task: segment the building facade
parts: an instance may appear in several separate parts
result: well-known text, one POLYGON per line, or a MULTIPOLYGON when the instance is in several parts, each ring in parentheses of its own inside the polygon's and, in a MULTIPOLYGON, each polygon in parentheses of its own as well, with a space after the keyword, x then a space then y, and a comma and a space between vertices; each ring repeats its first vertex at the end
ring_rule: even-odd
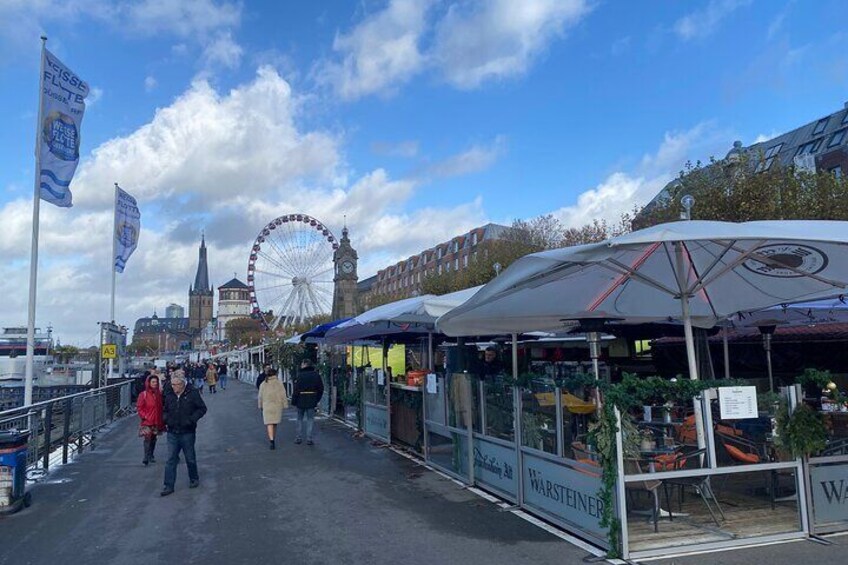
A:
POLYGON ((348 227, 344 226, 338 248, 333 253, 334 273, 334 287, 331 317, 334 320, 353 317, 359 313, 359 296, 357 267, 358 261, 358 254, 351 246, 348 227))
MULTIPOLYGON (((816 172, 828 171, 840 178, 848 172, 848 101, 841 109, 826 116, 818 118, 795 129, 765 141, 746 146, 740 141, 735 142, 725 158, 708 167, 725 167, 739 163, 743 155, 750 157, 748 161, 754 174, 764 172, 776 166, 787 167, 793 166, 797 170, 816 172)), ((680 180, 675 179, 665 187, 644 209, 639 215, 649 211, 665 200, 680 180)))
POLYGON ((194 333, 189 330, 189 319, 184 317, 165 317, 161 318, 154 312, 153 316, 140 318, 134 324, 132 343, 135 346, 148 348, 148 353, 177 351, 190 348, 194 333))
POLYGON ((173 303, 165 308, 165 318, 185 318, 185 311, 184 307, 174 303, 173 303))
POLYGON ((418 253, 390 266, 378 271, 376 275, 359 283, 360 298, 363 308, 368 309, 384 295, 399 299, 421 294, 421 285, 426 276, 437 275, 447 272, 464 270, 479 256, 485 256, 492 242, 501 239, 510 228, 499 224, 489 223, 418 253))
POLYGON ((236 278, 234 278, 218 288, 217 336, 218 340, 227 340, 226 326, 228 322, 240 318, 250 318, 251 312, 250 295, 248 286, 236 278))
POLYGON ((199 334, 208 324, 213 318, 213 306, 214 294, 209 282, 207 259, 207 249, 205 245, 205 237, 203 237, 200 245, 198 265, 194 283, 189 289, 189 329, 199 334))

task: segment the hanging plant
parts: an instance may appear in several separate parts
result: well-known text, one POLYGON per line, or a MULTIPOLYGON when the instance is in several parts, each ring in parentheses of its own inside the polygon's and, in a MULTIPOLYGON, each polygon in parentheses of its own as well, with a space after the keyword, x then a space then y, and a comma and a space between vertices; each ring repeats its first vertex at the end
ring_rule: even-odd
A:
POLYGON ((787 405, 783 404, 776 415, 777 425, 777 433, 776 442, 777 446, 796 457, 809 456, 824 449, 827 443, 827 431, 822 416, 806 404, 799 404, 790 415, 787 405))
POLYGON ((822 390, 826 389, 828 384, 832 382, 832 376, 830 372, 826 370, 821 370, 813 368, 807 368, 802 375, 796 377, 795 382, 801 385, 805 393, 809 397, 816 397, 821 394, 822 390))

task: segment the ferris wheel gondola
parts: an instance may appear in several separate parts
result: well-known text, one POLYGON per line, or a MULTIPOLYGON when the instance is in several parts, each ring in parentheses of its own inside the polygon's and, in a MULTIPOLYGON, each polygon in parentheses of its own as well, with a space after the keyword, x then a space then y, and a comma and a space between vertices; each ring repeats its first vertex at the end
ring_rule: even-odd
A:
POLYGON ((330 313, 332 305, 334 268, 333 255, 339 244, 329 229, 320 221, 305 214, 288 214, 269 222, 258 234, 251 249, 248 266, 248 282, 253 316, 261 320, 271 330, 288 327, 305 322, 314 317, 330 313))

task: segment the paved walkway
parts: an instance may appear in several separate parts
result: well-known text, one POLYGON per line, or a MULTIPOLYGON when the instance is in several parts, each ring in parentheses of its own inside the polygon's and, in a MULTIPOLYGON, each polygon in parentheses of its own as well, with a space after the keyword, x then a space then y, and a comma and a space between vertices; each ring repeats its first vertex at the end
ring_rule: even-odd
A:
MULTIPOLYGON (((96 448, 32 488, 33 506, 17 514, 0 520, 0 565, 53 564, 59 561, 99 564, 195 563, 205 565, 253 563, 438 565, 443 564, 580 564, 588 553, 507 512, 385 448, 374 447, 368 439, 354 439, 350 429, 331 421, 318 422, 315 447, 293 445, 293 422, 285 420, 276 452, 268 450, 253 387, 235 381, 226 392, 203 396, 210 410, 198 429, 198 453, 201 487, 189 491, 184 465, 179 468, 175 495, 159 497, 166 454, 164 442, 157 448, 158 463, 143 468, 135 417, 122 421, 97 440, 96 448)), ((844 563, 848 538, 835 538, 839 546, 824 547, 807 542, 672 560, 664 563, 719 564, 778 563, 844 563)))

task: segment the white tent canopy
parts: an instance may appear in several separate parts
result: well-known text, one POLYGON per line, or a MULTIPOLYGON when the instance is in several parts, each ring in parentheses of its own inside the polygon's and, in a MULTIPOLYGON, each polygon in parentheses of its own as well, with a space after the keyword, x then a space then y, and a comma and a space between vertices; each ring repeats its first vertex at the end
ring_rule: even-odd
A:
POLYGON ((425 334, 433 332, 436 320, 441 316, 468 300, 483 287, 476 287, 444 295, 425 295, 402 300, 374 308, 328 331, 324 341, 329 344, 349 343, 357 340, 404 333, 418 333, 425 334))

